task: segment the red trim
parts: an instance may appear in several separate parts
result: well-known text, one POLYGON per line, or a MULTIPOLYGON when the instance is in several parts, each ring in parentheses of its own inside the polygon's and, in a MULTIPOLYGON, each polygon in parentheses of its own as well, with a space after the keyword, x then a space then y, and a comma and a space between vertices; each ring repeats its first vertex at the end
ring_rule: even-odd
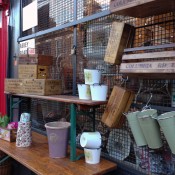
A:
POLYGON ((7 62, 8 46, 8 23, 7 25, 8 20, 8 16, 6 16, 7 4, 4 7, 3 5, 2 14, 2 27, 0 31, 0 51, 1 49, 0 56, 0 114, 1 112, 3 116, 4 115, 6 114, 6 99, 4 93, 4 80, 6 77, 6 66, 7 62))

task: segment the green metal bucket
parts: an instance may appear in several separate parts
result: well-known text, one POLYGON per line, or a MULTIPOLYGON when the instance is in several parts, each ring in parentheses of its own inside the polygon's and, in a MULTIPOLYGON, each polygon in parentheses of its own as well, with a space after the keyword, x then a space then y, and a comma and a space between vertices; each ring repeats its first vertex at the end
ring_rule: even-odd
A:
POLYGON ((160 131, 159 125, 156 119, 157 115, 157 110, 153 109, 146 109, 148 110, 144 110, 138 113, 137 115, 140 125, 140 126, 142 130, 149 147, 149 148, 153 149, 157 149, 161 147, 162 147, 163 144, 162 143, 160 131))
POLYGON ((168 112, 160 115, 157 119, 160 126, 164 134, 170 148, 173 154, 175 154, 175 136, 174 138, 175 130, 175 111, 171 111, 173 112, 168 112))

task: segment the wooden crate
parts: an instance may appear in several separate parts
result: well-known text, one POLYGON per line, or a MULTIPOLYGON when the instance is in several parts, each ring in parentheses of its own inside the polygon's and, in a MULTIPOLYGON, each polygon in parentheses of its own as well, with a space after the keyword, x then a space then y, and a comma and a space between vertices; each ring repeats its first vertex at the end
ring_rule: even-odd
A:
POLYGON ((125 48, 129 47, 132 41, 134 33, 134 27, 130 25, 123 22, 113 22, 107 47, 105 54, 104 61, 113 64, 117 64, 118 66, 121 62, 123 52, 125 48))
POLYGON ((7 92, 14 93, 23 93, 23 81, 20 79, 5 79, 5 86, 4 90, 7 92))
POLYGON ((175 10, 175 1, 173 0, 111 0, 110 5, 110 11, 120 15, 136 17, 146 17, 160 14, 170 12, 175 10))
POLYGON ((6 140, 7 141, 12 142, 16 141, 16 139, 17 129, 9 129, 1 127, 0 128, 0 139, 6 140))
POLYGON ((49 66, 34 65, 20 64, 22 65, 18 65, 18 78, 21 79, 26 79, 24 78, 31 79, 48 79, 50 74, 49 73, 49 66))
POLYGON ((62 93, 62 81, 60 80, 43 79, 23 79, 24 94, 41 95, 58 95, 62 93))
POLYGON ((124 112, 128 112, 129 109, 131 104, 134 97, 134 94, 130 91, 123 88, 122 87, 114 86, 108 102, 105 110, 102 117, 102 122, 106 124, 108 127, 115 128, 120 128, 124 121, 123 114, 124 112))
POLYGON ((125 73, 130 74, 136 73, 143 74, 141 73, 154 74, 158 74, 159 77, 160 75, 160 73, 166 73, 168 74, 175 73, 175 60, 174 62, 175 55, 175 51, 162 51, 160 52, 143 53, 135 54, 127 54, 123 55, 122 59, 123 63, 121 63, 120 70, 121 73, 125 73), (168 60, 166 59, 166 60, 163 58, 169 58, 168 60))
POLYGON ((46 55, 32 54, 33 55, 27 54, 29 55, 19 55, 18 62, 18 64, 33 64, 45 66, 51 66, 53 63, 53 57, 51 56, 46 55))

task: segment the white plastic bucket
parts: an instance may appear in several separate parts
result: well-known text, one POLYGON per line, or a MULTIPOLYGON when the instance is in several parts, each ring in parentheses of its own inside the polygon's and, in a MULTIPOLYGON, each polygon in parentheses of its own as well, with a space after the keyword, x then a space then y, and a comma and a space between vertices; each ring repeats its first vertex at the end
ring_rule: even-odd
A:
POLYGON ((86 163, 91 164, 98 164, 100 161, 101 148, 92 149, 86 148, 84 148, 85 160, 86 163))
POLYGON ((98 132, 83 132, 80 138, 80 145, 83 147, 89 148, 94 149, 92 148, 97 148, 101 147, 101 142, 102 142, 101 138, 101 134, 98 132))
POLYGON ((162 147, 163 143, 162 145, 160 130, 158 123, 156 119, 157 115, 157 110, 153 109, 147 109, 142 111, 137 114, 141 129, 142 129, 144 135, 147 142, 149 148, 153 149, 157 149, 161 147, 162 147))
POLYGON ((175 136, 174 138, 175 130, 175 111, 171 111, 173 112, 168 112, 160 115, 157 119, 158 119, 158 122, 164 134, 170 148, 172 153, 175 154, 175 136))
POLYGON ((84 69, 84 72, 85 84, 90 84, 91 85, 97 83, 99 84, 101 79, 101 71, 99 70, 88 69, 84 69))
POLYGON ((140 126, 137 115, 140 112, 138 111, 134 112, 133 112, 126 114, 127 119, 132 132, 136 143, 138 147, 139 146, 143 146, 147 145, 147 143, 144 135, 140 126))
POLYGON ((90 85, 82 84, 78 84, 78 91, 79 99, 81 99, 90 100, 91 98, 91 96, 90 85))
POLYGON ((97 101, 106 101, 107 96, 108 86, 107 85, 103 85, 93 84, 95 85, 90 85, 91 94, 92 100, 97 101))

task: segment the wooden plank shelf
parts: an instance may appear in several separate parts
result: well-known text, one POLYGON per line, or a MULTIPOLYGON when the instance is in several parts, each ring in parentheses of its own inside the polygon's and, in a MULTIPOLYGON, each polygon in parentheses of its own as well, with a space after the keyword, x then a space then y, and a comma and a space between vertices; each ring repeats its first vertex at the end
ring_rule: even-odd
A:
MULTIPOLYGON (((42 135, 35 132, 33 132, 32 135, 32 145, 29 147, 24 148, 20 148, 16 147, 16 143, 14 142, 11 143, 3 140, 0 140, 0 150, 1 150, 20 163, 31 170, 38 175, 92 175, 101 175, 116 169, 117 165, 114 163, 105 159, 101 158, 101 162, 99 164, 95 164, 93 165, 85 163, 84 157, 80 159, 75 162, 70 161, 69 157, 54 159, 49 157, 48 144, 47 137, 42 135)), ((82 150, 77 150, 77 152, 82 153, 82 150)))
POLYGON ((164 13, 171 12, 175 10, 175 1, 173 0, 111 0, 110 5, 110 11, 113 13, 119 14, 120 15, 136 17, 145 17, 162 14, 164 13))
POLYGON ((107 101, 97 101, 87 100, 79 99, 79 97, 78 96, 66 95, 52 95, 48 96, 40 95, 22 94, 18 93, 19 94, 14 93, 4 92, 6 94, 18 96, 23 97, 33 98, 47 100, 55 101, 60 102, 67 103, 71 104, 71 103, 79 105, 96 106, 102 105, 107 103, 107 101))

